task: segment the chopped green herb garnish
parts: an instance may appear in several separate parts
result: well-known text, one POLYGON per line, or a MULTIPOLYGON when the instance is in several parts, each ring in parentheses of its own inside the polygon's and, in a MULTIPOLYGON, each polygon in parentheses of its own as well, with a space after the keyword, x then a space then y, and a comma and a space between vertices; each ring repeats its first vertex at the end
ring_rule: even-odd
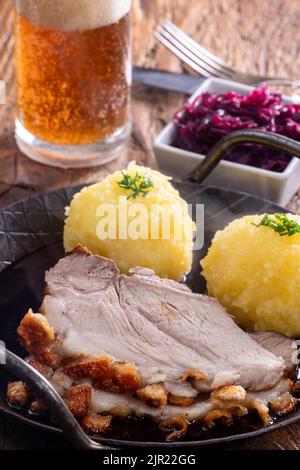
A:
POLYGON ((278 213, 271 216, 265 214, 259 224, 251 223, 257 227, 262 226, 268 227, 272 229, 276 232, 281 236, 292 236, 297 233, 300 233, 300 226, 295 220, 289 219, 287 215, 283 213, 278 213))
POLYGON ((120 181, 118 181, 118 185, 123 189, 132 191, 132 193, 127 197, 128 199, 133 198, 135 199, 138 195, 143 195, 144 198, 149 192, 148 189, 153 188, 153 183, 150 178, 146 175, 142 175, 137 172, 134 177, 127 173, 122 172, 123 179, 120 181))

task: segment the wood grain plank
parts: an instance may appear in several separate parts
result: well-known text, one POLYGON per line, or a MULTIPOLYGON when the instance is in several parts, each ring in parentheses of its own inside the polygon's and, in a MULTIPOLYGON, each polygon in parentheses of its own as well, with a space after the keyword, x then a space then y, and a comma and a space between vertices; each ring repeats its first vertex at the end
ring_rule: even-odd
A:
MULTIPOLYGON (((178 71, 182 70, 182 65, 177 59, 154 40, 153 32, 157 24, 168 18, 175 22, 204 46, 241 70, 285 77, 300 78, 300 62, 299 58, 300 40, 300 0, 275 0, 269 1, 253 0, 134 0, 133 19, 134 61, 137 65, 156 67, 168 70, 178 71)), ((183 101, 183 97, 175 94, 146 89, 140 86, 134 86, 132 103, 133 125, 132 136, 127 150, 121 153, 118 159, 107 165, 93 169, 73 170, 62 170, 43 166, 33 162, 23 156, 16 146, 14 138, 14 106, 15 100, 13 58, 13 0, 1 0, 0 5, 0 79, 5 80, 7 88, 7 104, 0 107, 0 207, 28 195, 71 184, 94 181, 119 168, 124 167, 130 159, 149 166, 155 166, 155 159, 152 147, 153 139, 183 101)), ((63 439, 53 436, 43 435, 39 432, 18 423, 11 419, 0 416, 0 448, 18 449, 25 448, 63 448, 68 446, 63 439)), ((230 444, 229 448, 240 449, 300 449, 300 425, 296 425, 245 442, 230 444)), ((291 201, 289 207, 300 214, 300 192, 291 201)))
MULTIPOLYGON (((272 66, 279 76, 299 75, 298 61, 291 59, 298 57, 298 44, 300 44, 300 31, 298 27, 300 16, 299 3, 295 0, 275 0, 271 2, 231 0, 213 0, 209 2, 202 0, 191 0, 187 11, 185 0, 134 0, 133 20, 134 24, 134 59, 136 64, 180 71, 181 65, 177 59, 154 40, 153 31, 156 25, 165 18, 171 19, 207 47, 237 67, 262 73, 272 73, 272 66)), ((13 117, 15 100, 12 57, 13 50, 12 27, 12 0, 1 2, 0 18, 2 35, 0 40, 4 46, 0 50, 0 77, 7 82, 7 105, 0 107, 0 121, 2 129, 0 133, 0 161, 2 169, 0 179, 10 184, 34 187, 37 192, 77 182, 89 182, 102 177, 110 171, 121 166, 130 158, 155 166, 155 160, 151 145, 154 137, 175 110, 182 102, 182 97, 170 94, 138 89, 133 91, 133 110, 134 132, 127 153, 123 152, 117 160, 109 165, 90 170, 73 170, 65 171, 43 167, 26 159, 16 148, 14 141, 14 130, 13 117), (143 136, 140 140, 146 147, 136 146, 136 135, 143 136)), ((298 196, 291 201, 290 208, 299 211, 298 196)), ((0 206, 6 204, 0 197, 0 206)))

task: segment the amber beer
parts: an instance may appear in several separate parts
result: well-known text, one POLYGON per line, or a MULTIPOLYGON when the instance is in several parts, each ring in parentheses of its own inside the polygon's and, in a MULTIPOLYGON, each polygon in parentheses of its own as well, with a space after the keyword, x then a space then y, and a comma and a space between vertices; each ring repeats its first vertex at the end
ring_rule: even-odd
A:
POLYGON ((59 158, 58 149, 66 150, 65 146, 77 146, 90 145, 84 152, 84 159, 89 151, 93 153, 92 158, 96 157, 97 150, 105 149, 105 143, 110 144, 128 132, 130 86, 131 82, 130 45, 130 14, 131 0, 16 0, 15 33, 17 100, 17 118, 19 123, 21 144, 29 134, 46 143, 60 145, 55 149, 55 145, 50 146, 47 157, 51 156, 51 148, 54 149, 55 158, 59 158), (97 144, 94 151, 91 144, 97 144))

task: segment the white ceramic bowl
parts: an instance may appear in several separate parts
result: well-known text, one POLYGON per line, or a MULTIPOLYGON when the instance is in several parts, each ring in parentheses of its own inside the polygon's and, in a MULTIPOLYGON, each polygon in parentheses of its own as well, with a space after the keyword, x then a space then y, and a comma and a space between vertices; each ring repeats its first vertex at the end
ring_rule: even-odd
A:
MULTIPOLYGON (((290 199, 300 186, 300 159, 293 158, 283 173, 279 173, 228 161, 221 161, 205 181, 205 184, 219 186, 250 193, 285 206, 290 199)), ((190 172, 204 159, 204 155, 176 148, 171 145, 175 135, 176 130, 174 125, 171 121, 162 131, 156 139, 154 144, 154 148, 159 168, 161 171, 174 177, 180 178, 186 175, 190 172)), ((225 93, 231 91, 235 91, 240 94, 248 94, 253 88, 253 87, 226 80, 212 78, 205 81, 190 98, 191 101, 201 92, 205 91, 213 93, 225 93)), ((285 96, 284 100, 291 103, 291 99, 285 96)))

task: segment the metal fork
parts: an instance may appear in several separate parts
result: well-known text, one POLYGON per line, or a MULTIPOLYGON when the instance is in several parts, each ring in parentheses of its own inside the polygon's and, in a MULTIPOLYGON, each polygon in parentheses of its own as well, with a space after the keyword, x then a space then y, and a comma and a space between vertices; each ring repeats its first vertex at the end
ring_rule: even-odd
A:
POLYGON ((111 446, 105 443, 97 442, 93 441, 83 430, 80 425, 71 413, 63 400, 47 379, 35 369, 22 359, 7 349, 0 343, 0 352, 5 359, 3 366, 9 373, 17 377, 28 384, 38 397, 42 399, 45 404, 57 423, 63 431, 66 437, 75 448, 85 450, 116 450, 115 446, 111 446))
POLYGON ((266 76, 255 75, 241 72, 229 66, 222 60, 211 53, 197 43, 171 22, 167 20, 162 26, 158 26, 154 34, 157 39, 187 65, 196 72, 205 77, 216 77, 239 82, 250 85, 258 84, 266 81, 271 82, 275 85, 282 85, 300 87, 300 80, 293 80, 277 78, 266 76))

